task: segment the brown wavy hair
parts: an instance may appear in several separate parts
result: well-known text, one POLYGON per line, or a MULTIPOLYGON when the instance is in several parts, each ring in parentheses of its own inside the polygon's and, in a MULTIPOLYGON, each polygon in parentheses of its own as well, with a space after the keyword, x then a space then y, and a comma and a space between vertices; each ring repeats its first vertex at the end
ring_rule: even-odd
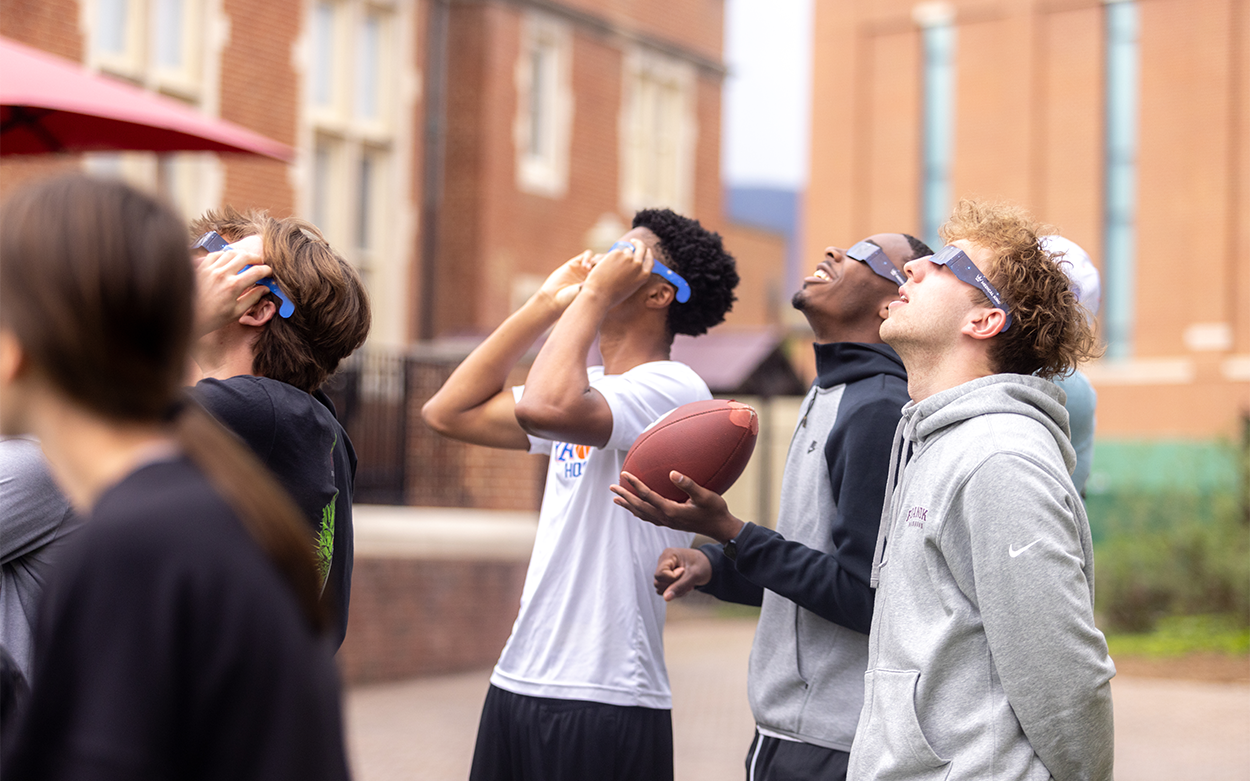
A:
MULTIPOLYGON (((1101 354, 1086 314, 1071 288, 1071 283, 1054 256, 1043 249, 1038 238, 1057 231, 1039 223, 1022 207, 1003 202, 963 199, 955 206, 951 218, 938 231, 945 245, 960 239, 994 251, 995 258, 990 267, 981 269, 1005 298, 1013 320, 1011 327, 995 336, 990 343, 989 357, 995 372, 1035 374, 1047 379, 1069 373, 1079 364, 1101 354)), ((991 304, 979 289, 969 289, 976 303, 991 304)))
POLYGON ((75 174, 42 181, 15 192, 0 208, 0 323, 12 331, 33 365, 72 402, 105 421, 165 425, 183 451, 233 511, 291 589, 312 630, 320 633, 327 625, 327 613, 319 600, 320 582, 307 527, 293 501, 251 451, 187 396, 181 384, 191 339, 195 278, 183 223, 168 207, 128 185, 75 174))
POLYGON ((293 217, 278 219, 261 210, 239 211, 229 206, 209 211, 191 224, 193 238, 211 230, 232 242, 254 234, 262 237, 264 262, 272 268, 275 281, 296 307, 289 320, 275 315, 262 330, 255 347, 254 374, 288 383, 309 393, 318 389, 346 357, 362 345, 371 325, 371 310, 368 294, 355 267, 329 245, 315 225, 293 217))

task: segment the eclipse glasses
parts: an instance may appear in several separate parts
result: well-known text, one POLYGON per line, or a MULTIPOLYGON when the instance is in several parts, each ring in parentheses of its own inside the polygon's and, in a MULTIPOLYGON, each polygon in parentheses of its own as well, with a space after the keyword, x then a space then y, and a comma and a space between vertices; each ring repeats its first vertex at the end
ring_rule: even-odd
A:
MULTIPOLYGON (((224 251, 233 247, 216 232, 211 230, 203 235, 192 245, 191 249, 204 249, 210 253, 224 251)), ((278 314, 285 319, 291 317, 294 311, 294 305, 290 300, 280 289, 275 281, 270 276, 260 280, 255 284, 266 286, 281 302, 278 314)), ((236 273, 240 274, 252 267, 250 264, 245 266, 236 273)))
MULTIPOLYGON (((675 298, 678 303, 685 303, 690 299, 691 293, 689 285, 685 279, 658 260, 653 258, 653 265, 652 272, 659 275, 674 286, 677 290, 675 298)), ((619 249, 624 249, 634 252, 633 244, 624 240, 619 240, 609 248, 609 252, 619 249)))

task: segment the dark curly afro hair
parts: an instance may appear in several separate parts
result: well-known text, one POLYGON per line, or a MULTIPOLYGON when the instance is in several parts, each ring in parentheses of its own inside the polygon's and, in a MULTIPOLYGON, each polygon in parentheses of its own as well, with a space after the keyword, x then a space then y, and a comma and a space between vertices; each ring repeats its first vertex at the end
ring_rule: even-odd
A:
POLYGON ((690 286, 691 296, 686 303, 673 302, 668 311, 669 333, 697 336, 723 321, 726 313, 731 310, 736 297, 733 292, 739 282, 735 259, 724 248, 720 235, 706 229, 696 220, 679 215, 668 209, 644 209, 635 213, 632 228, 645 227, 657 235, 662 261, 684 278, 690 286))

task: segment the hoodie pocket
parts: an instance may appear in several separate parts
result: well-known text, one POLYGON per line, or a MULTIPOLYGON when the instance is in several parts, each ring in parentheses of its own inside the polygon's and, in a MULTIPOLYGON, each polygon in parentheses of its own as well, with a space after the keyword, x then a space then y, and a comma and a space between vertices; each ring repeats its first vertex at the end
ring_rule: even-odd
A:
POLYGON ((855 764, 868 772, 860 774, 881 781, 906 778, 927 781, 938 781, 947 777, 950 770, 950 761, 939 757, 923 734, 915 706, 915 695, 920 671, 899 671, 878 669, 865 673, 866 692, 870 700, 866 724, 862 725, 855 748, 859 761, 855 764))

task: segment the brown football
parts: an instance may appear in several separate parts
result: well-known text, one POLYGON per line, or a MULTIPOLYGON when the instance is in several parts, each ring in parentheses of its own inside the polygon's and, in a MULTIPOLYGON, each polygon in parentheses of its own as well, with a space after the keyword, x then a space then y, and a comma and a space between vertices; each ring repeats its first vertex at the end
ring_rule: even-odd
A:
POLYGON ((709 400, 690 403, 677 408, 661 418, 638 437, 626 456, 623 469, 638 478, 656 493, 679 503, 688 500, 688 495, 672 483, 668 473, 675 470, 687 476, 703 487, 719 494, 728 489, 743 472, 752 454, 759 431, 759 417, 750 405, 728 400, 709 400))

